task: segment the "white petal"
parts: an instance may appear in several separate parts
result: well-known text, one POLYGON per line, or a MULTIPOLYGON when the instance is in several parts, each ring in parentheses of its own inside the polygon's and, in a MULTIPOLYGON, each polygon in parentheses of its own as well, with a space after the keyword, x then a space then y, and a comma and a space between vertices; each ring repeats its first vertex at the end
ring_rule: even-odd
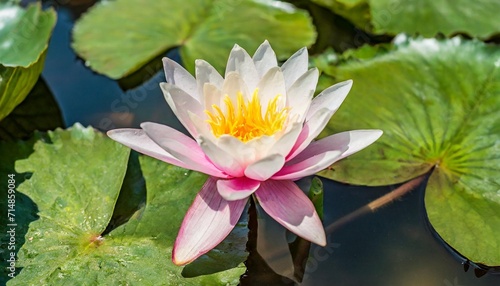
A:
POLYGON ((233 156, 222 149, 215 144, 210 140, 202 136, 200 138, 200 146, 206 155, 217 168, 223 171, 227 174, 233 177, 242 177, 244 174, 244 168, 233 156))
POLYGON ((271 140, 264 138, 260 141, 255 141, 249 144, 247 142, 243 142, 237 138, 233 136, 229 135, 222 135, 214 141, 218 147, 224 150, 243 166, 247 166, 247 165, 252 163, 259 158, 258 155, 259 147, 268 145, 271 140))
MULTIPOLYGON (((222 91, 223 95, 228 95, 231 99, 233 102, 233 104, 236 104, 236 101, 237 95, 240 91, 241 92, 244 98, 249 99, 251 95, 249 92, 247 85, 245 83, 239 73, 233 72, 231 72, 227 74, 223 84, 222 91)), ((219 106, 222 110, 226 110, 224 106, 219 106)))
POLYGON ((338 83, 326 89, 317 96, 313 100, 309 109, 306 117, 306 121, 310 119, 317 112, 321 109, 327 108, 333 111, 333 113, 337 111, 349 92, 352 86, 352 80, 348 80, 343 82, 338 83))
POLYGON ((287 92, 287 104, 290 108, 290 116, 298 115, 298 121, 303 122, 305 118, 313 97, 316 87, 318 81, 319 73, 316 67, 309 70, 299 78, 296 81, 289 89, 287 92))
POLYGON ((195 68, 196 78, 198 89, 199 95, 200 93, 200 98, 203 97, 204 86, 206 83, 210 83, 219 89, 221 89, 224 80, 222 76, 218 73, 216 69, 207 62, 198 58, 195 62, 195 68))
POLYGON ((297 140, 298 136, 299 136, 302 129, 302 124, 300 123, 293 123, 292 127, 275 142, 273 146, 269 149, 268 153, 273 154, 279 154, 285 157, 288 155, 297 140))
POLYGON ((264 116, 268 106, 269 101, 273 99, 279 95, 281 96, 279 101, 278 108, 280 109, 285 107, 287 94, 286 92, 284 78, 280 68, 279 67, 275 67, 268 70, 268 71, 261 80, 258 85, 260 100, 261 100, 262 114, 264 116))
POLYGON ((244 173, 246 177, 256 180, 260 181, 264 181, 268 179, 272 176, 282 168, 285 162, 285 160, 283 156, 279 154, 274 154, 255 162, 247 167, 244 173))
POLYGON ((252 59, 244 49, 237 45, 235 45, 231 51, 227 64, 225 77, 227 77, 230 72, 235 72, 239 73, 242 78, 247 86, 249 90, 253 91, 256 87, 258 83, 259 77, 254 63, 252 59))
POLYGON ((200 95, 199 97, 196 81, 193 76, 180 65, 174 61, 170 59, 165 57, 163 60, 164 70, 167 82, 173 85, 177 86, 189 95, 199 101, 200 95))
POLYGON ((274 51, 266 39, 259 47, 256 51, 253 57, 253 60, 259 76, 262 78, 267 72, 270 69, 277 66, 277 62, 276 55, 274 51))
POLYGON ((202 136, 211 141, 214 142, 217 140, 210 130, 210 126, 209 125, 206 121, 205 119, 205 115, 202 115, 203 119, 199 116, 196 114, 189 112, 189 116, 195 128, 198 135, 195 139, 199 141, 200 136, 202 136))
POLYGON ((308 53, 305 47, 298 51, 287 60, 281 67, 285 78, 285 82, 287 91, 291 85, 301 76, 307 71, 308 67, 308 53))
POLYGON ((179 120, 192 136, 195 138, 197 137, 196 129, 189 116, 189 112, 196 114, 203 114, 203 109, 200 103, 196 100, 190 96, 184 91, 176 86, 172 85, 168 83, 160 83, 160 86, 166 100, 172 110, 179 120))
POLYGON ((205 84, 203 88, 203 103, 205 110, 211 111, 212 113, 213 109, 213 105, 219 106, 223 105, 223 100, 222 102, 223 96, 222 91, 214 85, 210 83, 205 83, 205 84))

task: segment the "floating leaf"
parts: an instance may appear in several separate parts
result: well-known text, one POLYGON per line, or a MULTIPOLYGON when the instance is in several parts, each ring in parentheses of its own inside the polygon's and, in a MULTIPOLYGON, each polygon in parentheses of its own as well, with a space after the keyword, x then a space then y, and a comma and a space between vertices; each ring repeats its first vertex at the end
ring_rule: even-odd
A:
POLYGON ((40 4, 31 5, 25 9, 21 7, 7 3, 0 3, 0 64, 6 67, 28 67, 39 61, 40 55, 47 48, 51 33, 56 21, 56 12, 52 9, 42 11, 40 4))
POLYGON ((6 117, 27 95, 36 82, 42 70, 49 38, 56 21, 56 14, 54 10, 41 11, 41 5, 31 5, 26 9, 6 3, 0 4, 0 120, 6 117))
POLYGON ((140 166, 146 183, 147 195, 146 206, 135 214, 125 223, 101 237, 110 220, 125 174, 129 150, 92 129, 76 125, 67 131, 59 130, 49 132, 46 138, 36 142, 33 154, 27 159, 16 162, 16 171, 21 172, 33 172, 32 177, 19 186, 18 193, 26 195, 34 201, 39 209, 39 219, 31 223, 26 238, 26 242, 19 252, 18 267, 22 267, 20 274, 10 281, 8 285, 72 285, 91 284, 114 285, 118 284, 159 285, 236 285, 244 269, 241 265, 231 270, 191 279, 181 277, 181 268, 171 263, 171 249, 184 214, 206 178, 204 175, 184 170, 147 157, 139 157, 139 163, 128 164, 131 168, 140 166))
POLYGON ((434 1, 430 0, 416 1, 393 0, 312 0, 315 2, 326 7, 348 19, 360 28, 371 33, 395 35, 399 33, 418 33, 424 36, 435 36, 438 32, 447 35, 452 35, 458 33, 464 33, 483 38, 487 38, 500 32, 500 27, 497 20, 500 9, 500 2, 488 0, 470 1, 465 0, 447 1, 434 1))
POLYGON ((354 184, 381 185, 400 183, 432 171, 425 194, 425 203, 428 216, 434 228, 445 241, 462 254, 475 262, 493 266, 500 264, 500 142, 500 48, 477 41, 468 41, 457 38, 448 40, 424 39, 408 40, 398 36, 393 50, 369 59, 352 59, 327 70, 335 82, 347 79, 354 79, 353 89, 340 109, 333 117, 323 135, 345 130, 367 128, 380 128, 385 134, 374 144, 363 151, 336 164, 320 174, 332 179, 354 184))
POLYGON ((73 46, 79 55, 84 58, 91 68, 112 78, 120 78, 135 71, 152 59, 164 53, 169 49, 180 46, 181 57, 189 70, 193 72, 195 59, 201 58, 209 62, 221 71, 225 66, 228 52, 235 43, 246 48, 249 52, 253 52, 265 39, 269 40, 280 58, 288 57, 300 47, 312 45, 315 38, 315 32, 310 18, 307 13, 289 4, 278 1, 236 0, 213 1, 209 0, 183 0, 161 1, 129 0, 119 0, 115 1, 103 1, 96 5, 78 21, 74 29, 74 41, 73 46))

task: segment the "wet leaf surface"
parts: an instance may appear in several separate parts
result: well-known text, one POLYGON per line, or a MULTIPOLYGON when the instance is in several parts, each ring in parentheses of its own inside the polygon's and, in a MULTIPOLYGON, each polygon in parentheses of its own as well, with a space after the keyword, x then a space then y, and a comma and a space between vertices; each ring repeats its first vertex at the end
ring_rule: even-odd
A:
POLYGON ((353 58, 324 71, 329 74, 331 82, 354 79, 353 89, 338 112, 332 119, 323 135, 348 129, 379 128, 385 132, 382 138, 365 150, 336 164, 320 174, 338 181, 366 185, 385 185, 404 182, 432 170, 425 196, 427 214, 431 223, 440 236, 456 250, 474 262, 492 266, 500 265, 500 198, 499 194, 500 150, 500 81, 500 50, 497 46, 455 38, 448 40, 424 39, 407 39, 398 36, 393 50, 370 58, 353 58))
POLYGON ((269 40, 280 58, 286 58, 301 47, 312 45, 316 35, 308 14, 287 3, 277 1, 229 0, 216 1, 210 0, 184 0, 166 1, 120 0, 118 1, 104 1, 91 8, 76 24, 74 31, 74 48, 93 70, 113 78, 121 78, 134 72, 154 58, 165 54, 167 50, 180 46, 180 55, 188 70, 194 71, 194 60, 204 58, 221 72, 225 67, 228 53, 236 42, 252 54, 265 39, 269 40))

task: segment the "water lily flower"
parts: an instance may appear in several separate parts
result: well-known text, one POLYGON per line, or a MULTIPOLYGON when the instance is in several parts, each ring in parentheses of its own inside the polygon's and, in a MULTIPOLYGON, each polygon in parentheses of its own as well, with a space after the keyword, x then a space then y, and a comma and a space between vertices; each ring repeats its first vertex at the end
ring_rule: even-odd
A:
POLYGON ((160 84, 167 102, 180 121, 190 133, 190 137, 168 126, 150 122, 142 123, 140 129, 116 129, 108 132, 109 137, 139 152, 180 167, 208 174, 209 177, 195 198, 183 221, 174 245, 172 259, 175 264, 182 265, 189 263, 218 245, 236 225, 251 195, 265 212, 290 231, 314 243, 324 246, 326 242, 324 229, 312 203, 293 181, 317 172, 371 144, 381 136, 381 130, 360 130, 343 132, 313 142, 346 97, 352 85, 352 81, 342 82, 328 88, 313 99, 319 74, 316 68, 308 69, 308 56, 306 48, 301 49, 282 65, 278 66, 276 55, 266 40, 251 57, 241 46, 235 45, 229 56, 224 78, 207 61, 199 60, 195 62, 195 78, 180 65, 168 58, 163 59, 167 83, 160 84))

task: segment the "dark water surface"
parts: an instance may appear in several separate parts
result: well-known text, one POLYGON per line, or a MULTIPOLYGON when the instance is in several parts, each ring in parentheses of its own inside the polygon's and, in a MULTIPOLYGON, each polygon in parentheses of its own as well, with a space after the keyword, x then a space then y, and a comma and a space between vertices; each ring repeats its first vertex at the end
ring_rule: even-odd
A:
MULTIPOLYGON (((420 286, 434 285, 453 286, 500 286, 500 276, 488 273, 477 279, 473 266, 465 273, 462 259, 448 251, 435 235, 428 225, 422 198, 424 189, 423 185, 411 193, 374 213, 358 218, 328 234, 328 244, 326 248, 312 246, 310 253, 310 257, 302 285, 338 285, 343 286, 358 285, 383 286, 387 285, 420 286)), ((98 75, 86 68, 83 61, 76 56, 70 46, 70 34, 74 19, 70 11, 63 7, 58 7, 58 21, 50 44, 43 76, 56 98, 62 110, 66 125, 70 126, 77 122, 104 130, 120 127, 137 127, 141 122, 152 121, 167 124, 178 129, 183 129, 164 100, 157 83, 164 81, 162 73, 157 73, 161 63, 147 74, 151 77, 143 86, 124 92, 118 83, 104 76, 98 75)), ((370 188, 345 185, 323 179, 325 188, 324 215, 325 226, 390 191, 395 187, 370 188)))

